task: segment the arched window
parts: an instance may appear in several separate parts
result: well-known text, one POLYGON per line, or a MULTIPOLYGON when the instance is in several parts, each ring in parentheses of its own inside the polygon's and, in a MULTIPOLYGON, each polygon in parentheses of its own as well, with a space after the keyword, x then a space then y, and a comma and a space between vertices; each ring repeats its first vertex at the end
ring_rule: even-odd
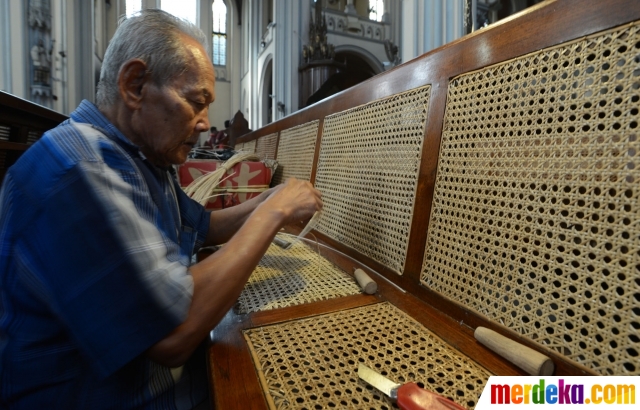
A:
POLYGON ((369 0, 369 18, 370 20, 381 21, 384 13, 384 0, 369 0))
POLYGON ((212 36, 212 47, 213 65, 226 65, 226 48, 227 32, 226 28, 227 14, 227 8, 223 0, 214 0, 212 4, 213 27, 212 36))
POLYGON ((142 5, 141 7, 142 0, 126 0, 126 16, 128 17, 140 11, 141 11, 142 5))
POLYGON ((197 12, 197 0, 161 0, 161 4, 160 8, 165 11, 177 17, 187 20, 193 24, 197 24, 196 18, 197 12))
MULTIPOLYGON (((196 25, 197 0, 161 0, 160 8, 165 11, 175 16, 186 20, 196 25)), ((126 0, 126 15, 130 16, 142 10, 142 0, 126 0)))

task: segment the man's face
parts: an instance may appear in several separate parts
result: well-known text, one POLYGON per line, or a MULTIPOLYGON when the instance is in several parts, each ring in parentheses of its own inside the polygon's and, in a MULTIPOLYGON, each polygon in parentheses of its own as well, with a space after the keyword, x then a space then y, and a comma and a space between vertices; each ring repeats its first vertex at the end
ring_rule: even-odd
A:
POLYGON ((138 143, 143 154, 155 165, 164 167, 185 162, 189 152, 197 142, 201 132, 209 131, 208 108, 215 98, 214 86, 215 78, 213 67, 201 45, 191 38, 184 35, 184 43, 189 57, 187 70, 164 85, 155 85, 150 79, 146 86, 143 102, 139 111, 132 121, 133 130, 138 135, 134 142, 138 143))

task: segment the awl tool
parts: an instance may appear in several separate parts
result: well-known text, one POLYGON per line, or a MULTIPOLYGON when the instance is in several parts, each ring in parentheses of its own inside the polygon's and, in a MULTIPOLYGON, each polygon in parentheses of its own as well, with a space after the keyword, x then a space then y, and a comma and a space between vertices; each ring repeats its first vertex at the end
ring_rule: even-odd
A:
POLYGON ((359 377, 397 402, 397 405, 403 410, 466 410, 465 408, 446 398, 437 394, 421 388, 415 383, 412 382, 401 385, 397 384, 366 366, 359 363, 358 374, 359 377))

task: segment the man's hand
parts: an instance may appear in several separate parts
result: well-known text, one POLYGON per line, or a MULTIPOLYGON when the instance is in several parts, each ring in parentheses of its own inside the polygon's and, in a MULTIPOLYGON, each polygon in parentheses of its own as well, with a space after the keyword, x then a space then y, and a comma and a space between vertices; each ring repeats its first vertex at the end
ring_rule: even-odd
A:
POLYGON ((322 210, 322 202, 320 192, 312 186, 310 182, 298 180, 294 178, 290 178, 283 184, 273 188, 270 194, 260 206, 281 213, 282 217, 282 226, 296 223, 309 219, 317 211, 322 210))
POLYGON ((204 246, 209 246, 227 243, 244 225, 252 213, 260 207, 262 212, 270 213, 280 227, 306 220, 314 213, 308 209, 310 206, 317 210, 321 209, 322 205, 320 194, 310 183, 292 178, 285 183, 269 189, 248 201, 235 206, 212 212, 211 216, 209 233, 204 246), (260 206, 266 201, 270 202, 263 207, 260 206))

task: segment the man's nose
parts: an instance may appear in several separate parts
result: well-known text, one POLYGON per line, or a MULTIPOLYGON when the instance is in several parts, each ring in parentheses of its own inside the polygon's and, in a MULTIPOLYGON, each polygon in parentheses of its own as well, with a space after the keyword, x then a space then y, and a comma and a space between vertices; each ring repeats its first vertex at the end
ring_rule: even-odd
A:
POLYGON ((200 132, 204 132, 209 130, 210 128, 210 124, 208 116, 208 108, 207 108, 205 109, 204 109, 200 112, 198 120, 196 124, 196 130, 200 132))

